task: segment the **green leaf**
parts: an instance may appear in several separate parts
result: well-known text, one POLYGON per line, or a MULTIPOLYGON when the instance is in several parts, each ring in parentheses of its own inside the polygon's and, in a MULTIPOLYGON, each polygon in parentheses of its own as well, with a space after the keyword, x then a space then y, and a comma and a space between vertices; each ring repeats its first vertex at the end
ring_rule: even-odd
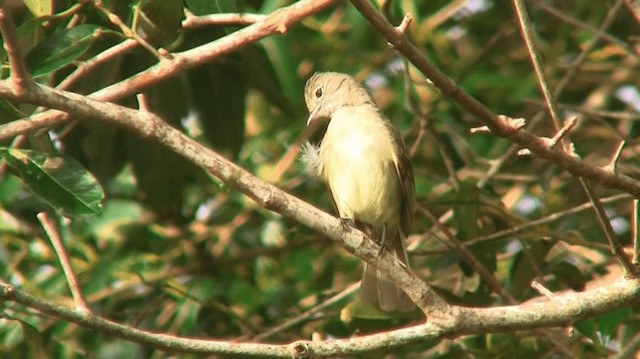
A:
POLYGON ((292 70, 295 66, 289 56, 286 56, 286 46, 282 46, 281 39, 266 39, 263 42, 264 46, 254 45, 248 46, 237 52, 242 59, 242 70, 247 81, 254 87, 263 93, 270 102, 278 107, 287 114, 293 116, 294 112, 294 108, 289 99, 299 96, 297 91, 303 87, 300 80, 292 70), (278 64, 278 69, 273 66, 278 64), (279 80, 284 78, 284 82, 279 80))
POLYGON ((151 38, 154 43, 164 46, 172 42, 178 37, 178 33, 181 28, 181 22, 184 18, 183 4, 181 0, 147 0, 142 3, 139 21, 139 25, 144 32, 151 38))
POLYGON ((460 231, 460 238, 463 242, 468 239, 477 237, 479 234, 478 220, 479 214, 479 199, 480 191, 475 184, 470 181, 461 182, 459 191, 456 193, 455 198, 456 204, 454 208, 454 215, 457 226, 460 231))
POLYGON ((86 214, 98 214, 101 210, 104 193, 98 181, 81 165, 72 158, 63 154, 51 155, 31 150, 26 150, 7 148, 0 148, 0 156, 4 157, 8 165, 18 172, 26 186, 33 192, 44 200, 63 215, 72 216, 86 214))
POLYGON ((24 0, 24 3, 31 13, 36 17, 52 15, 53 11, 53 7, 52 0, 24 0))
POLYGON ((559 281, 560 281, 565 285, 576 291, 583 291, 587 282, 587 278, 584 273, 582 273, 578 267, 564 260, 552 266, 551 272, 555 274, 559 281))
POLYGON ((36 77, 45 75, 64 67, 84 54, 98 37, 106 32, 113 32, 96 25, 88 24, 83 24, 72 28, 59 31, 46 39, 33 48, 25 57, 25 61, 30 72, 36 77))
POLYGON ((200 16, 219 13, 237 13, 238 9, 236 1, 222 0, 186 0, 186 4, 188 9, 196 16, 200 16))
POLYGON ((596 346, 601 347, 602 344, 597 334, 596 329, 596 324, 594 319, 585 319, 574 324, 574 326, 578 331, 592 340, 596 345, 596 346))
POLYGON ((603 339, 611 338, 615 334, 618 327, 619 326, 634 316, 634 313, 632 309, 628 307, 626 307, 613 312, 607 313, 600 316, 596 318, 598 325, 598 329, 603 339))
POLYGON ((512 288, 511 290, 514 297, 519 298, 530 288, 531 281, 536 277, 537 273, 532 262, 533 261, 538 267, 542 267, 544 263, 544 259, 548 253, 553 247, 557 241, 538 240, 536 241, 529 242, 528 253, 521 249, 516 256, 511 269, 510 279, 512 288))

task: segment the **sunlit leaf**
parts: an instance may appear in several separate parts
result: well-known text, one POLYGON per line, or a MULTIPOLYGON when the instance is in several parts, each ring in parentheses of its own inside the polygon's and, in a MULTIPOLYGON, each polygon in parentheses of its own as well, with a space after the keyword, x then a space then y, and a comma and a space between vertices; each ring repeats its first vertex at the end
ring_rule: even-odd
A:
POLYGON ((51 15, 53 10, 53 0, 24 0, 24 4, 35 17, 39 17, 44 16, 51 15))
POLYGON ((81 165, 72 158, 62 154, 52 155, 30 150, 25 150, 9 148, 0 148, 0 156, 4 158, 8 165, 18 172, 26 186, 62 214, 70 216, 86 214, 96 214, 100 212, 104 195, 102 188, 95 178, 81 165))

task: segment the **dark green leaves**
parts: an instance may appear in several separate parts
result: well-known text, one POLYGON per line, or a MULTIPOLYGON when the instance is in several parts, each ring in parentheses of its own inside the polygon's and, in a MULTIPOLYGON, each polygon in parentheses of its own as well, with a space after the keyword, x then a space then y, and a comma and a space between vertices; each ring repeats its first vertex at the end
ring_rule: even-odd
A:
POLYGON ((28 68, 34 77, 46 75, 67 65, 81 56, 87 51, 95 40, 102 34, 108 31, 99 26, 91 24, 83 24, 72 28, 59 31, 39 44, 27 54, 25 60, 28 68))
POLYGON ((51 155, 31 150, 26 150, 7 148, 0 148, 0 155, 20 176, 25 184, 30 190, 43 199, 63 215, 72 216, 87 214, 96 214, 101 211, 104 194, 100 185, 94 177, 88 171, 72 158, 62 154, 51 155))
POLYGON ((154 42, 163 46, 172 42, 178 37, 178 31, 181 27, 181 22, 184 17, 183 5, 181 0, 146 0, 141 5, 141 15, 139 19, 139 25, 142 29, 154 42))

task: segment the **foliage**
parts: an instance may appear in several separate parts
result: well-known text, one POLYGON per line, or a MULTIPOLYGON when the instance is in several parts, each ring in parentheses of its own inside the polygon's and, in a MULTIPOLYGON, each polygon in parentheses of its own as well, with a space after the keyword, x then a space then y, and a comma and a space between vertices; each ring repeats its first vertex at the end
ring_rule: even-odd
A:
MULTIPOLYGON (((89 307, 101 316, 142 329, 191 337, 249 340, 324 301, 360 279, 361 261, 304 227, 263 208, 164 147, 104 123, 75 118, 45 135, 31 134, 21 150, 1 141, 0 155, 5 162, 0 173, 0 278, 38 296, 71 306, 69 290, 57 256, 35 217, 41 211, 75 216, 70 222, 60 221, 65 243, 89 307), (79 183, 55 181, 56 173, 68 180, 75 178, 79 183)), ((382 110, 402 134, 412 154, 418 204, 440 217, 442 223, 518 303, 540 296, 529 284, 535 279, 553 292, 579 291, 607 283, 622 275, 592 208, 564 213, 589 201, 576 178, 544 159, 517 155, 513 142, 487 134, 469 134, 480 122, 438 91, 392 49, 350 3, 339 3, 279 35, 268 38, 145 89, 143 105, 130 95, 117 103, 146 109, 260 177, 325 210, 333 211, 326 187, 307 177, 300 162, 289 157, 305 126, 303 83, 316 69, 350 73, 368 86, 382 110)), ((600 41, 595 33, 615 2, 574 1, 530 3, 528 9, 537 33, 537 45, 564 116, 578 115, 579 125, 568 134, 579 155, 598 167, 607 165, 622 139, 627 141, 619 160, 618 171, 638 178, 640 97, 637 35, 640 25, 623 5, 600 41), (572 64, 594 40, 595 45, 578 65, 572 64)), ((130 37, 129 27, 155 46, 176 54, 236 32, 240 25, 181 28, 184 10, 196 15, 245 12, 268 15, 283 4, 277 1, 103 1, 102 6, 66 1, 29 1, 15 6, 12 12, 28 69, 39 83, 56 86, 86 61, 130 37), (125 26, 109 21, 109 14, 117 16, 125 26)), ((510 6, 502 1, 471 1, 479 7, 455 7, 456 1, 380 1, 391 23, 399 23, 406 12, 414 17, 407 36, 462 88, 495 112, 527 119, 530 131, 549 138, 555 135, 510 6)), ((427 341, 392 352, 397 357, 505 357, 534 358, 569 353, 577 357, 599 357, 626 347, 640 326, 636 306, 577 322, 573 338, 554 330, 552 338, 533 331, 477 335, 442 341, 427 341)), ((5 358, 44 355, 60 357, 159 357, 157 350, 92 331, 5 301, 0 326, 0 354, 5 358)), ((450 248, 446 233, 419 209, 409 244, 412 269, 451 303, 467 306, 488 306, 508 304, 459 252, 450 248)), ((283 343, 302 338, 346 337, 388 329, 425 320, 417 312, 405 317, 382 316, 358 305, 353 294, 314 317, 261 339, 283 343)), ((87 95, 130 77, 158 62, 157 55, 139 46, 91 70, 66 89, 87 95)), ((600 185, 595 191, 602 200, 618 240, 631 248, 630 197, 600 185)), ((0 125, 37 112, 35 106, 0 100, 0 125)), ((0 51, 2 80, 9 77, 7 54, 0 51)))

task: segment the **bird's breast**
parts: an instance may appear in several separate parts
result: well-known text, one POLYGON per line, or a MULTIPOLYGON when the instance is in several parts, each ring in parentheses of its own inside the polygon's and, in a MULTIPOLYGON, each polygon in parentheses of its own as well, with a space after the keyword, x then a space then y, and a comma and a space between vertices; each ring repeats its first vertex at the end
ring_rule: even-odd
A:
POLYGON ((399 186, 395 166, 396 154, 393 139, 380 115, 375 109, 371 111, 360 109, 338 112, 332 118, 319 151, 323 162, 322 174, 330 189, 341 217, 356 219, 363 222, 379 226, 390 221, 397 221, 400 203, 399 186))

